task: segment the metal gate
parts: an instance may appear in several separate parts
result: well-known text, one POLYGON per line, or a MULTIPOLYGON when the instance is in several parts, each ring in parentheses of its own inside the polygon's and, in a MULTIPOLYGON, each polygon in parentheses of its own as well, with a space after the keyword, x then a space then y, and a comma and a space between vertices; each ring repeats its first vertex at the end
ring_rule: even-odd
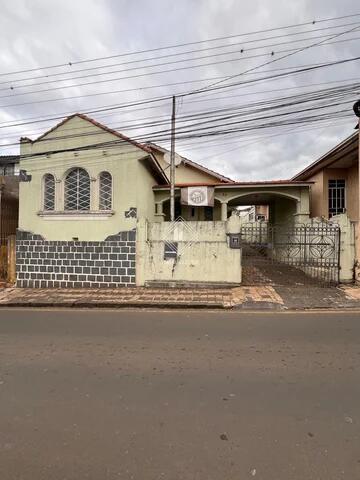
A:
POLYGON ((241 228, 243 284, 247 285, 262 284, 287 285, 326 285, 339 283, 340 253, 340 228, 337 224, 325 223, 297 224, 293 226, 285 225, 272 225, 265 222, 244 223, 241 228))

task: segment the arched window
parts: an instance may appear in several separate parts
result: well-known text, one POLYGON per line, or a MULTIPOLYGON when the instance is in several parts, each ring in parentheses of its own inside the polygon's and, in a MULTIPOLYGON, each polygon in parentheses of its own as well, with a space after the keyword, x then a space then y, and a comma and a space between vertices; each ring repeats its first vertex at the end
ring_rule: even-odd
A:
POLYGON ((51 174, 45 174, 43 178, 43 208, 48 211, 50 210, 54 210, 55 208, 55 179, 53 175, 51 174))
POLYGON ((85 169, 79 168, 75 168, 68 173, 65 179, 65 203, 64 201, 65 210, 90 210, 90 178, 88 174, 85 169))
POLYGON ((110 172, 102 171, 99 176, 99 210, 112 210, 112 178, 110 172))

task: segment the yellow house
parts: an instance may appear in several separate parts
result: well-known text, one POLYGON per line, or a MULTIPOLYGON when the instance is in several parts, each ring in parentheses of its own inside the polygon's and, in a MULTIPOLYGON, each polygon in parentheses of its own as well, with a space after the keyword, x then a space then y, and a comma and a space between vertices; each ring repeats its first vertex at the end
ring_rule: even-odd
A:
MULTIPOLYGON (((73 114, 35 140, 21 138, 20 164, 21 178, 19 193, 19 228, 17 238, 17 285, 27 287, 63 287, 131 285, 135 283, 135 257, 136 223, 139 218, 146 218, 150 223, 159 219, 156 208, 154 185, 169 185, 166 166, 163 157, 165 150, 153 145, 140 144, 82 114, 73 114)), ((231 180, 185 159, 177 167, 176 176, 179 181, 219 182, 231 180)))
POLYGON ((309 215, 309 187, 312 182, 289 180, 257 182, 237 182, 185 158, 177 156, 175 195, 176 216, 195 223, 177 228, 170 221, 169 202, 170 190, 166 149, 152 143, 141 144, 105 126, 82 114, 73 114, 33 141, 22 137, 20 153, 19 224, 16 243, 17 285, 21 287, 107 287, 143 285, 149 277, 153 281, 177 274, 179 280, 239 283, 241 276, 241 256, 237 218, 229 218, 229 212, 241 205, 268 205, 269 222, 293 224, 306 221, 309 215), (191 237, 185 243, 193 246, 186 259, 174 258, 174 251, 167 243, 168 236, 184 241, 189 232, 198 239, 195 243, 191 237), (204 196, 200 203, 188 200, 204 196))

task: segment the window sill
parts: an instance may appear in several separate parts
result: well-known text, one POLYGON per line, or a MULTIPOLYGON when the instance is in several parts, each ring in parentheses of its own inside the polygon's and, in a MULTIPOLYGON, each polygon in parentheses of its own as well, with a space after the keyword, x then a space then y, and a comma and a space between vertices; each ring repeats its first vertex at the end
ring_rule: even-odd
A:
POLYGON ((114 215, 116 213, 112 210, 106 211, 92 210, 94 211, 89 210, 85 211, 40 211, 36 214, 46 220, 90 220, 95 219, 99 220, 108 218, 114 215))

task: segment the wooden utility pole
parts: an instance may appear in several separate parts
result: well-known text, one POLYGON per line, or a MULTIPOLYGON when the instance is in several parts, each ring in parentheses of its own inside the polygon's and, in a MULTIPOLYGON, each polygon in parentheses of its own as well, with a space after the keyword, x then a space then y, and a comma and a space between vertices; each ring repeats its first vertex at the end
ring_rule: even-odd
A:
MULTIPOLYGON (((358 154, 358 186, 359 184, 358 191, 358 218, 356 231, 355 236, 355 279, 356 283, 360 284, 360 189, 359 191, 360 185, 360 137, 359 137, 358 154)), ((353 107, 354 112, 358 119, 358 123, 359 133, 358 135, 360 136, 360 100, 358 100, 353 107)))
POLYGON ((170 217, 171 221, 175 221, 175 118, 176 102, 176 98, 174 95, 172 98, 172 105, 171 128, 171 137, 170 160, 170 217))

